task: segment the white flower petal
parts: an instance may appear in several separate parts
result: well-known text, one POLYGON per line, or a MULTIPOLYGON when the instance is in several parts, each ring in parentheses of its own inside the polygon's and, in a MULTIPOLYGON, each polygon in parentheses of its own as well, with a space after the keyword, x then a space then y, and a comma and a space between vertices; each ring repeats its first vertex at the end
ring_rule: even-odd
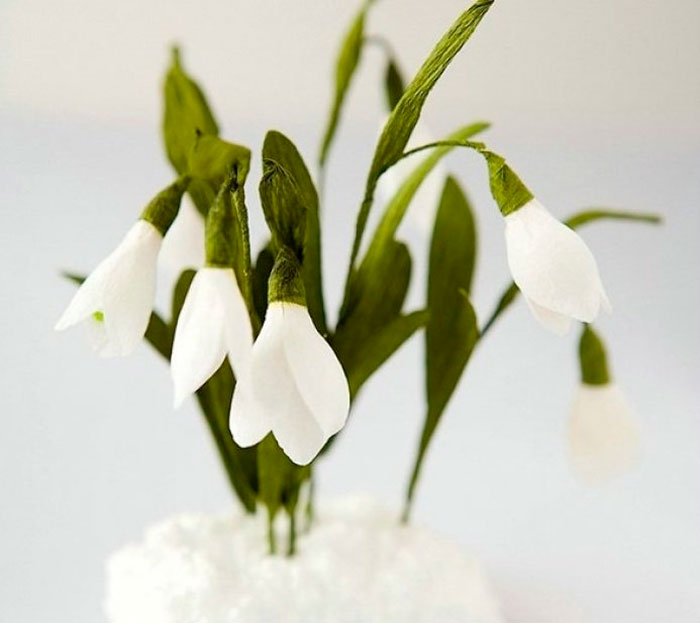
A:
POLYGON ((279 309, 284 317, 285 330, 284 335, 286 356, 299 393, 326 437, 334 436, 345 424, 348 416, 350 401, 348 383, 343 369, 335 354, 329 345, 316 329, 306 307, 292 304, 274 304, 270 306, 273 314, 279 309))
POLYGON ((509 268, 515 282, 529 300, 543 308, 585 322, 593 321, 607 300, 593 255, 580 237, 572 230, 555 219, 537 200, 533 199, 526 205, 505 217, 506 226, 505 233, 509 268))
POLYGON ((170 273, 179 276, 181 272, 187 269, 198 269, 204 265, 205 257, 205 226, 204 219, 194 205, 188 200, 183 200, 177 216, 167 233, 164 239, 158 262, 170 273))
POLYGON ((248 447, 256 444, 263 440, 266 435, 271 432, 271 426, 266 415, 266 411, 252 396, 252 391, 249 373, 237 380, 233 396, 230 413, 230 429, 234 440, 240 447, 248 447))
POLYGON ((175 392, 174 403, 177 408, 185 398, 204 384, 221 365, 225 358, 228 345, 225 339, 227 317, 226 308, 218 291, 219 277, 222 269, 202 269, 195 275, 183 305, 176 327, 171 358, 171 374, 173 379, 175 392))
POLYGON ((573 320, 569 317, 547 309, 540 306, 526 298, 525 299, 532 314, 541 324, 554 333, 561 336, 566 335, 570 329, 573 320))
POLYGON ((586 483, 593 484, 602 482, 630 467, 638 457, 640 449, 639 434, 635 419, 624 395, 615 384, 599 385, 580 385, 575 399, 568 424, 568 439, 573 468, 577 476, 586 483))
POLYGON ((127 355, 135 348, 145 333, 149 320, 155 295, 156 270, 155 265, 162 238, 158 230, 149 223, 140 220, 134 224, 120 244, 91 274, 81 286, 55 328, 61 330, 88 318, 96 312, 101 313, 105 334, 100 336, 100 354, 104 356, 127 355))

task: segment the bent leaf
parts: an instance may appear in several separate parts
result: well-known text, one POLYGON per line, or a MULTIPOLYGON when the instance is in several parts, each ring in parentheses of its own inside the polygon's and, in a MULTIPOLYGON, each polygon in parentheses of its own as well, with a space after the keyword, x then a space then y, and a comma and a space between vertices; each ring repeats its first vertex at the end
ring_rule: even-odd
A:
POLYGON ((420 115, 427 96, 456 55, 469 39, 495 0, 479 0, 457 18, 449 30, 439 41, 406 89, 403 95, 389 117, 378 141, 371 166, 367 178, 364 197, 358 214, 348 274, 349 277, 353 270, 371 207, 378 179, 383 172, 400 158, 420 115))
POLYGON ((403 95, 405 88, 405 83, 398 66, 393 58, 388 58, 384 79, 384 85, 387 107, 390 112, 395 108, 403 95))
POLYGON ((431 244, 428 283, 428 307, 430 314, 426 328, 426 380, 427 412, 408 489, 404 517, 408 516, 418 478, 427 449, 446 406, 454 391, 479 337, 476 315, 468 299, 473 270, 476 244, 474 223, 469 204, 456 181, 451 177, 446 181, 437 215, 431 244))

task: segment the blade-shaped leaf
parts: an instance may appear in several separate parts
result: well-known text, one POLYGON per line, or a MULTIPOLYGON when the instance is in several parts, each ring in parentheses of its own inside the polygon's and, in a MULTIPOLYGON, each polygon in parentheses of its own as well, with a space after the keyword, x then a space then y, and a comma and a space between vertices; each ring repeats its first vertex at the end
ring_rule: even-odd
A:
MULTIPOLYGON (((217 136, 218 127, 211 110, 202 91, 195 81, 185 73, 181 65, 179 51, 174 47, 171 65, 166 76, 164 87, 163 135, 167 156, 177 173, 181 175, 188 172, 189 158, 199 134, 217 136)), ((190 184, 188 191, 199 211, 205 216, 217 189, 204 181, 197 179, 190 184)))
POLYGON ((411 275, 411 257, 406 245, 393 240, 378 262, 373 265, 371 271, 359 275, 358 283, 362 285, 357 291, 358 296, 343 319, 338 325, 332 341, 334 349, 346 370, 353 369, 358 363, 362 349, 367 342, 375 339, 377 333, 400 314, 406 295, 411 275))
POLYGON ((334 92, 329 117, 324 134, 320 150, 319 161, 320 167, 324 166, 328 156, 329 150, 336 132, 342 108, 350 83, 359 63, 363 43, 365 18, 368 9, 374 0, 366 0, 362 7, 353 20, 342 41, 336 62, 334 92))
POLYGON ((280 132, 270 131, 266 136, 263 148, 263 179, 260 184, 260 192, 263 208, 277 244, 285 244, 296 251, 302 261, 302 266, 307 303, 310 314, 318 330, 323 334, 327 332, 323 299, 321 267, 321 243, 318 195, 306 165, 294 144, 280 132))
POLYGON ((437 215, 431 244, 428 283, 428 307, 430 314, 426 328, 426 378, 427 412, 408 490, 405 515, 407 516, 426 451, 446 406, 454 391, 479 337, 476 315, 468 299, 473 270, 476 244, 474 223, 469 203, 455 180, 451 177, 446 181, 437 215))
POLYGON ((393 110, 401 99, 405 89, 405 83, 398 66, 396 62, 393 58, 389 58, 387 62, 384 78, 384 85, 387 107, 389 111, 393 110))
POLYGON ((479 0, 462 14, 437 44, 405 90, 403 95, 387 120, 377 145, 367 178, 364 197, 358 215, 349 268, 348 277, 352 274, 373 199, 378 179, 382 172, 398 160, 401 156, 420 115, 428 95, 448 66, 470 37, 495 0, 479 0))
POLYGON ((399 315, 389 322, 370 339, 361 344, 357 353, 353 360, 350 368, 345 368, 350 389, 351 397, 355 396, 365 381, 409 339, 417 330, 425 325, 428 319, 428 310, 420 310, 404 315, 399 315))

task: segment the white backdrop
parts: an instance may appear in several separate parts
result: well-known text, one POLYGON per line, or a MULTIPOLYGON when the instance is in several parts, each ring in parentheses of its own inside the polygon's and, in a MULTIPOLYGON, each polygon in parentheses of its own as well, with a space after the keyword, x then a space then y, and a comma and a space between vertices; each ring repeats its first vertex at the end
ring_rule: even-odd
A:
MULTIPOLYGON (((583 234, 595 252, 615 310, 599 324, 610 346, 613 372, 637 408, 646 450, 636 470, 596 490, 582 487, 569 473, 564 444, 565 418, 577 377, 574 336, 558 340, 536 326, 521 303, 515 306, 474 357, 437 434, 420 485, 415 517, 481 555, 513 623, 692 623, 700 618, 700 347, 697 322, 700 227, 700 75, 699 4, 693 0, 665 4, 644 0, 596 0, 584 3, 500 0, 430 97, 424 117, 437 135, 475 118, 495 122, 488 138, 555 214, 564 216, 583 206, 603 205, 660 211, 666 218, 664 227, 593 224, 583 234)), ((0 1, 0 254, 2 273, 0 402, 4 426, 0 439, 0 620, 93 622, 101 619, 102 561, 110 550, 140 535, 147 524, 175 511, 227 509, 232 503, 207 434, 193 404, 173 413, 167 369, 145 346, 128 360, 94 360, 80 332, 57 335, 51 329, 73 289, 58 277, 59 268, 89 269, 117 240, 150 195, 170 180, 159 138, 159 84, 171 40, 183 43, 186 65, 203 83, 229 139, 252 146, 256 160, 263 133, 272 126, 289 134, 313 164, 330 95, 331 54, 354 9, 351 2, 182 2, 0 1)), ((364 390, 344 437, 318 470, 321 496, 367 490, 396 506, 401 500, 422 416, 421 341, 415 338, 364 390)), ((352 92, 330 165, 323 222, 328 307, 338 300, 355 215, 381 112, 379 51, 370 50, 352 92)), ((465 3, 383 0, 371 12, 370 31, 391 38, 409 75, 465 3)), ((474 199, 481 232, 475 302, 482 318, 507 280, 501 222, 488 195, 482 162, 461 152, 447 161, 474 199)), ((417 269, 409 308, 422 302, 425 241, 411 238, 417 269)), ((256 240, 263 239, 262 220, 256 218, 256 240)), ((251 210, 258 208, 251 182, 251 210)))

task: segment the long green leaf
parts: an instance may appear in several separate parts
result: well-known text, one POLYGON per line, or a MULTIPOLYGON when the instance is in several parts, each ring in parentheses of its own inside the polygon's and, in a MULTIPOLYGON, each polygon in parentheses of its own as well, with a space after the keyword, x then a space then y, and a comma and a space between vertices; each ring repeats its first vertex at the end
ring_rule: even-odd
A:
POLYGON ((277 234, 278 243, 283 243, 297 251, 301 256, 306 298, 310 314, 318 330, 323 334, 327 332, 322 287, 321 260, 321 239, 318 195, 308 170, 301 156, 292 141, 278 131, 270 131, 266 136, 263 149, 263 179, 260 185, 260 193, 268 222, 272 221, 274 228, 290 231, 277 234))
POLYGON ((358 66, 362 49, 364 34, 364 27, 366 14, 373 0, 367 0, 354 18, 342 41, 336 62, 334 93, 328 120, 322 141, 319 158, 319 163, 321 167, 325 165, 332 142, 336 132, 345 98, 353 76, 358 66))
MULTIPOLYGON (((179 176, 188 172, 189 157, 199 135, 218 135, 218 126, 212 112, 200 87, 182 68, 178 49, 174 47, 170 67, 165 78, 164 89, 164 103, 162 129, 167 156, 179 176)), ((190 184, 188 191, 199 211, 205 216, 217 189, 201 179, 196 179, 190 184)))
POLYGON ((374 339, 377 334, 400 314, 406 295, 411 275, 411 259, 409 251, 405 244, 393 240, 387 247, 386 251, 367 273, 361 272, 358 278, 359 287, 357 291, 357 298, 352 306, 339 323, 332 340, 334 350, 347 370, 355 367, 360 360, 362 350, 367 342, 374 339))
POLYGON ((350 389, 351 397, 355 396, 366 380, 408 340, 417 330, 425 325, 428 319, 428 310, 420 310, 404 315, 399 315, 383 327, 375 336, 361 344, 358 352, 351 363, 346 364, 346 372, 350 389))
POLYGON ((367 178, 364 197, 358 214, 355 233, 348 272, 347 288, 353 271, 372 204, 377 182, 381 173, 400 158, 420 115, 428 95, 443 73, 456 55, 466 43, 495 0, 478 0, 458 18, 434 48, 409 85, 387 121, 378 142, 367 178))
POLYGON ((428 306, 430 315, 426 328, 426 378, 427 412, 407 494, 405 517, 408 515, 425 454, 441 417, 471 355, 479 335, 476 316, 468 297, 471 286, 476 246, 474 221, 469 203, 456 181, 451 176, 446 182, 437 215, 431 244, 428 283, 428 306))

